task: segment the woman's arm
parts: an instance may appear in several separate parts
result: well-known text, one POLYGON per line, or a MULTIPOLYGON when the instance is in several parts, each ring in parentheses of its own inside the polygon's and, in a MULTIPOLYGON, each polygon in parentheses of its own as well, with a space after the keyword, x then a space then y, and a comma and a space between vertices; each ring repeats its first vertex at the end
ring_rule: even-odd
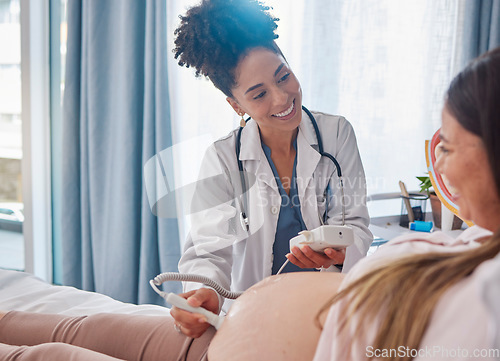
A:
MULTIPOLYGON (((209 347, 209 357, 211 361, 237 359, 242 361, 263 359, 276 361, 283 360, 295 360, 299 361, 312 360, 321 331, 316 322, 316 316, 323 305, 336 293, 342 279, 343 275, 336 273, 323 273, 299 272, 270 277, 252 287, 237 299, 229 311, 223 324, 216 334, 209 347)), ((326 316, 326 312, 320 319, 322 324, 326 316)))

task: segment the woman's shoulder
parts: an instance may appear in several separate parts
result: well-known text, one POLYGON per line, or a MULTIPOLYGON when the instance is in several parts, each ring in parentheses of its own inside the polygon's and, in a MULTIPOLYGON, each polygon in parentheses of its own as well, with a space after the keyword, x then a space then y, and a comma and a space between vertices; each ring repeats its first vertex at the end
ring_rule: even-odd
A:
POLYGON ((255 121, 252 119, 250 119, 243 128, 239 127, 232 130, 226 135, 221 137, 214 142, 213 141, 213 146, 217 148, 222 148, 231 147, 232 150, 235 149, 235 143, 239 140, 243 145, 246 141, 248 143, 249 139, 251 140, 258 139, 260 143, 260 137, 258 127, 255 121))
POLYGON ((428 233, 414 232, 397 237, 383 245, 374 253, 360 260, 348 274, 348 282, 352 282, 352 278, 356 278, 373 270, 389 261, 415 254, 420 254, 434 252, 455 252, 465 251, 480 246, 479 240, 492 234, 490 231, 477 226, 473 226, 463 231, 459 236, 454 238, 444 232, 439 231, 428 233))
POLYGON ((464 230, 454 237, 447 232, 437 231, 427 233, 413 232, 399 236, 388 242, 385 246, 394 246, 413 243, 425 247, 427 245, 443 247, 457 247, 464 246, 468 247, 473 246, 479 242, 482 238, 491 236, 492 232, 481 227, 477 226, 473 226, 464 230))
POLYGON ((227 134, 219 138, 211 143, 205 152, 205 156, 209 156, 210 158, 219 159, 219 161, 223 161, 226 162, 234 160, 236 156, 236 147, 235 147, 238 137, 238 132, 240 128, 239 127, 232 130, 227 134))
POLYGON ((391 240, 374 253, 374 256, 381 257, 388 255, 395 256, 399 254, 404 255, 415 253, 462 251, 479 246, 479 241, 483 238, 491 236, 491 232, 478 226, 473 226, 461 232, 458 236, 454 237, 445 232, 440 231, 436 231, 429 233, 414 232, 402 235, 391 240))
POLYGON ((213 142, 206 153, 211 155, 214 159, 217 159, 226 167, 232 168, 237 167, 237 147, 240 154, 239 160, 258 159, 260 156, 261 148, 259 132, 255 121, 249 121, 244 128, 239 127, 231 131, 226 135, 213 142))
POLYGON ((212 144, 215 147, 223 147, 231 145, 234 145, 235 142, 239 131, 240 127, 239 127, 230 131, 230 132, 214 141, 212 144))
POLYGON ((230 132, 226 135, 214 141, 208 143, 208 145, 204 150, 203 159, 200 166, 199 177, 203 176, 208 177, 212 176, 215 174, 221 174, 228 168, 228 164, 232 164, 236 161, 235 148, 235 142, 237 131, 236 129, 230 132))
POLYGON ((309 111, 314 117, 319 126, 335 126, 333 127, 346 126, 344 125, 350 126, 349 122, 344 116, 340 115, 331 114, 319 111, 313 110, 309 111))
MULTIPOLYGON (((327 143, 332 143, 330 140, 334 139, 331 135, 336 135, 335 139, 340 140, 349 138, 354 134, 352 125, 350 123, 344 116, 338 115, 334 115, 318 111, 312 110, 310 112, 316 123, 321 134, 329 134, 328 138, 325 137, 325 147, 328 148, 327 143)), ((307 136, 311 136, 315 134, 315 130, 312 121, 305 110, 303 113, 303 119, 300 128, 307 136)))

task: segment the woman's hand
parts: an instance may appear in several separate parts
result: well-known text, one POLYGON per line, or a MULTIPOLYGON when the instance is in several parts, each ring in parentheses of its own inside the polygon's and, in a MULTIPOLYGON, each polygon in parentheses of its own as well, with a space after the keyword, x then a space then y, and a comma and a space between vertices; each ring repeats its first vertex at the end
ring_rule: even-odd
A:
POLYGON ((291 249, 292 253, 287 254, 286 256, 288 260, 299 267, 304 268, 321 268, 319 267, 327 268, 333 265, 343 264, 345 257, 345 249, 339 250, 338 251, 332 248, 328 248, 324 250, 324 254, 313 251, 309 246, 303 244, 300 248, 296 246, 291 249))
MULTIPOLYGON (((188 337, 196 338, 201 336, 210 326, 210 324, 206 322, 206 317, 200 314, 192 313, 173 306, 170 312, 181 332, 188 337)), ((219 299, 216 292, 214 290, 205 288, 199 289, 178 295, 185 298, 189 304, 194 307, 202 307, 216 314, 219 314, 219 299)))

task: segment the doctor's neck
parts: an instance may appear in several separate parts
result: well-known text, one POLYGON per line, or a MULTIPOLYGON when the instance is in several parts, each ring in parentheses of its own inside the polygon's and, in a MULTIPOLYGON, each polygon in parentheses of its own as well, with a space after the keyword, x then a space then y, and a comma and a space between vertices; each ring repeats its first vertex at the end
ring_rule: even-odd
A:
POLYGON ((261 139, 264 144, 270 148, 272 153, 276 153, 289 154, 295 151, 293 144, 297 137, 298 131, 298 127, 289 131, 280 130, 272 128, 264 127, 259 127, 261 139))

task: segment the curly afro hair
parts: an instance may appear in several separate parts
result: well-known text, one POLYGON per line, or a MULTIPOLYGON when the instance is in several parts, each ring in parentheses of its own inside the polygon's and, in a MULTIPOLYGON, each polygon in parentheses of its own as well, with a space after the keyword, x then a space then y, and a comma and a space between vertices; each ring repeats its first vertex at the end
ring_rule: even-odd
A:
POLYGON ((180 16, 181 23, 175 31, 175 47, 173 51, 180 66, 192 67, 196 69, 196 76, 204 75, 210 79, 214 85, 227 96, 232 97, 231 89, 236 85, 235 78, 235 69, 240 59, 247 54, 250 49, 257 47, 265 47, 280 55, 283 55, 274 40, 279 37, 275 32, 278 19, 269 14, 270 7, 263 4, 257 0, 203 0, 200 5, 190 8, 184 16, 180 16))

